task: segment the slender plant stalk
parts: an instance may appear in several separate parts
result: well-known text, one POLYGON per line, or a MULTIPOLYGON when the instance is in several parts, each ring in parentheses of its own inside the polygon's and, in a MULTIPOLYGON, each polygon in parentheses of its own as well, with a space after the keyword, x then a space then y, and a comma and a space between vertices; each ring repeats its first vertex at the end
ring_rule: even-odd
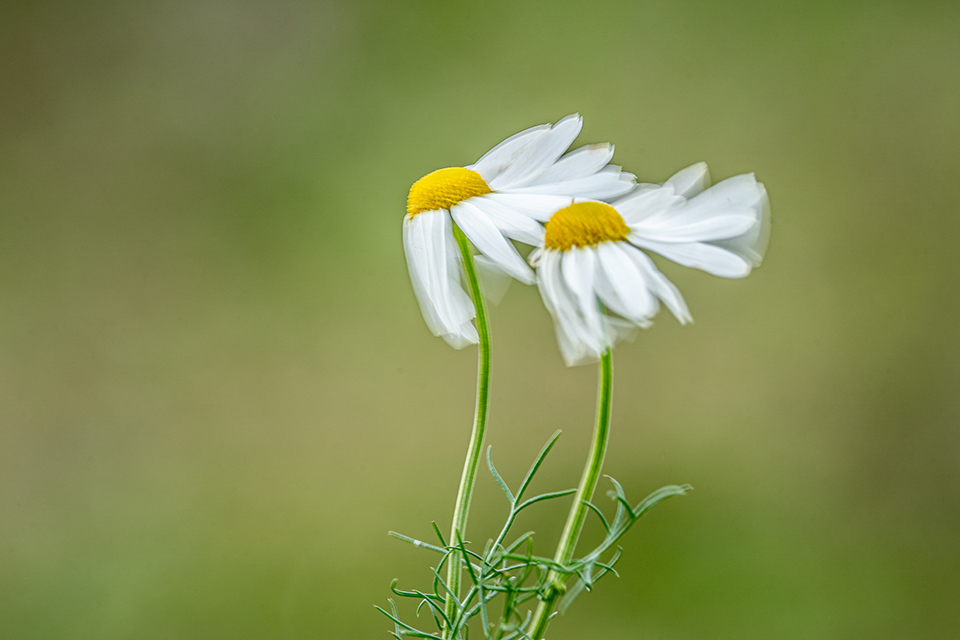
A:
MULTIPOLYGON (((470 292, 476 311, 477 326, 479 339, 477 389, 475 415, 473 427, 459 487, 448 544, 455 545, 464 538, 471 501, 481 454, 489 402, 490 352, 489 328, 486 310, 474 262, 467 239, 461 230, 454 223, 453 232, 460 250, 470 292)), ((455 552, 449 555, 447 570, 447 584, 450 590, 446 597, 445 610, 448 619, 453 620, 456 616, 457 603, 454 598, 459 598, 462 573, 462 558, 455 552)), ((450 638, 452 630, 446 627, 443 631, 443 638, 450 638)))
MULTIPOLYGON (((575 550, 586 516, 588 508, 586 504, 591 499, 598 480, 605 455, 608 439, 611 409, 612 385, 612 352, 608 349, 601 356, 600 367, 596 424, 593 441, 578 489, 554 557, 555 561, 562 565, 568 564, 573 558, 575 550)), ((542 640, 551 616, 555 602, 564 593, 566 577, 552 570, 548 576, 548 586, 534 615, 528 635, 534 640, 542 640)))

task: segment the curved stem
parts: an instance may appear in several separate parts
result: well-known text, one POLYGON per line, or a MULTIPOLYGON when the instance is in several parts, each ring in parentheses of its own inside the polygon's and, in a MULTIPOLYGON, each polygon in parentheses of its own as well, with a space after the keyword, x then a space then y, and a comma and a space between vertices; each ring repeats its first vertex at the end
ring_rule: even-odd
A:
MULTIPOLYGON (((608 348, 601 356, 596 424, 593 441, 587 462, 554 557, 555 562, 566 566, 573 558, 578 539, 586 517, 588 508, 585 504, 591 499, 599 477, 605 454, 608 439, 611 408, 612 386, 612 355, 608 348)), ((548 575, 548 585, 532 620, 528 635, 534 640, 541 640, 551 617, 556 600, 565 592, 566 576, 552 570, 548 575)))
MULTIPOLYGON (((459 487, 448 544, 455 547, 464 536, 481 453, 489 401, 490 349, 489 329, 486 310, 474 262, 467 239, 461 230, 454 223, 453 232, 460 251, 471 295, 476 311, 476 317, 479 340, 477 390, 475 414, 473 427, 459 487)), ((457 604, 454 597, 459 598, 462 570, 462 559, 456 551, 449 556, 447 571, 447 584, 450 590, 445 602, 445 613, 450 621, 456 617, 457 604)), ((443 629, 443 638, 451 638, 452 629, 443 629)))

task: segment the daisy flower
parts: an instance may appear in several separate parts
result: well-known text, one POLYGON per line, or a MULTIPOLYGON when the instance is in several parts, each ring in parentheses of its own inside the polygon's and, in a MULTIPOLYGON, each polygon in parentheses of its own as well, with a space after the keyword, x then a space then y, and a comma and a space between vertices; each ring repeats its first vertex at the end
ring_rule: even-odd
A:
POLYGON ((769 231, 769 204, 765 188, 751 173, 734 177, 707 188, 709 176, 706 164, 701 163, 680 171, 662 185, 643 184, 631 193, 608 204, 593 200, 576 199, 542 219, 547 224, 542 244, 530 257, 536 267, 541 295, 553 319, 560 349, 568 366, 597 360, 619 337, 650 325, 662 301, 683 325, 693 320, 679 290, 659 271, 644 250, 655 252, 677 263, 727 278, 742 278, 761 262, 769 231), (617 317, 606 314, 605 309, 616 313, 617 317))
POLYGON ((537 246, 543 243, 544 229, 536 220, 569 203, 572 198, 613 199, 635 188, 635 177, 609 164, 615 150, 608 144, 589 145, 563 155, 582 129, 582 119, 576 114, 564 118, 554 125, 542 125, 525 130, 503 141, 471 166, 438 169, 415 182, 409 192, 403 226, 403 243, 411 280, 425 320, 431 331, 456 348, 478 342, 478 333, 472 322, 476 314, 473 302, 462 286, 463 263, 454 234, 454 223, 486 259, 501 271, 527 284, 535 282, 534 274, 509 239, 537 246))

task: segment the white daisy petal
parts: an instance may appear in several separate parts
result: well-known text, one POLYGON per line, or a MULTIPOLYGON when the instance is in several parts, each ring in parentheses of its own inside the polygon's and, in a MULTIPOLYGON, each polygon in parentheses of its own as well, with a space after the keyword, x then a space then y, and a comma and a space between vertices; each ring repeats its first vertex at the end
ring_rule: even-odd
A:
POLYGON ((702 206, 714 208, 727 207, 754 207, 762 196, 754 174, 750 173, 735 176, 721 181, 694 197, 690 199, 691 205, 702 206))
POLYGON ((502 300, 508 290, 513 278, 504 272, 491 260, 481 254, 474 256, 474 260, 483 295, 487 300, 496 306, 502 300))
POLYGON ((736 237, 746 233, 758 224, 756 218, 749 210, 742 213, 695 218, 680 212, 676 216, 662 217, 656 216, 643 219, 636 223, 629 225, 633 232, 649 240, 664 242, 691 242, 710 241, 736 237))
POLYGON ((615 316, 606 315, 605 318, 608 344, 611 346, 623 341, 632 341, 637 334, 639 328, 649 328, 653 323, 647 320, 639 323, 624 320, 615 316))
POLYGON ((611 165, 600 171, 590 176, 549 184, 539 184, 523 187, 505 189, 504 193, 515 194, 531 194, 554 195, 605 200, 616 198, 629 192, 635 187, 635 175, 623 172, 616 165, 611 165))
POLYGON ((667 243, 651 241, 632 233, 628 239, 634 245, 651 250, 681 265, 706 271, 716 276, 728 278, 741 278, 749 274, 751 266, 745 259, 730 251, 707 243, 667 243))
POLYGON ((545 305, 553 318, 558 341, 564 360, 569 366, 597 360, 602 352, 603 346, 588 329, 578 311, 576 298, 566 285, 561 272, 564 254, 554 251, 544 251, 537 271, 541 294, 545 305))
MULTIPOLYGON (((706 164, 700 163, 680 171, 662 185, 641 184, 606 205, 598 194, 602 186, 609 186, 618 168, 609 165, 595 174, 577 178, 571 167, 551 170, 567 179, 553 184, 542 179, 525 187, 508 190, 499 197, 515 199, 534 194, 567 196, 573 200, 547 216, 542 209, 532 214, 545 222, 545 234, 540 248, 531 253, 531 260, 537 264, 541 291, 555 321, 561 351, 568 365, 597 359, 602 351, 639 327, 649 327, 662 301, 683 325, 693 320, 680 291, 659 270, 643 249, 654 251, 682 265, 700 269, 721 277, 737 278, 746 276, 762 257, 769 234, 769 203, 765 189, 752 175, 738 176, 708 188, 710 178, 706 164)), ((545 172, 545 178, 550 180, 555 173, 545 172)))
POLYGON ((475 171, 481 175, 488 185, 499 175, 515 161, 522 160, 535 149, 540 139, 549 129, 551 125, 545 124, 529 128, 514 135, 501 142, 485 154, 475 164, 465 167, 475 171))
POLYGON ((733 211, 758 211, 765 192, 752 174, 743 174, 720 182, 694 197, 689 199, 684 209, 684 213, 693 217, 701 218, 733 211))
POLYGON ((686 168, 678 172, 666 181, 665 186, 668 185, 674 189, 675 194, 686 198, 690 198, 698 194, 708 187, 710 183, 710 175, 706 163, 701 162, 686 168))
POLYGON ((651 190, 662 189, 664 185, 656 183, 637 183, 636 189, 627 196, 623 197, 625 198, 634 196, 646 191, 651 190))
POLYGON ((529 193, 520 194, 508 193, 495 193, 482 196, 485 202, 493 202, 507 209, 524 215, 541 222, 545 222, 558 210, 572 203, 572 198, 568 196, 544 195, 529 193))
POLYGON ((437 246, 442 248, 445 264, 444 271, 446 276, 441 300, 447 300, 445 305, 441 304, 450 329, 443 337, 446 342, 457 349, 480 342, 477 330, 472 321, 476 314, 473 301, 463 289, 461 277, 463 270, 460 252, 452 233, 452 223, 449 214, 437 218, 434 223, 439 229, 431 234, 437 246))
MULTIPOLYGON (((633 231, 633 239, 641 237, 648 242, 675 243, 710 243, 734 253, 751 266, 759 265, 768 232, 769 205, 763 185, 757 182, 751 173, 724 180, 688 200, 670 198, 669 193, 673 186, 665 185, 660 191, 650 190, 638 195, 631 195, 617 201, 615 205, 633 231)), ((690 192, 690 186, 684 187, 694 176, 698 164, 679 173, 678 186, 690 192)))
POLYGON ((440 322, 431 296, 435 288, 431 286, 434 277, 430 269, 431 259, 429 255, 431 248, 425 237, 427 218, 418 220, 419 215, 412 218, 405 218, 402 227, 403 242, 406 260, 412 285, 423 315, 429 329, 436 335, 440 335, 440 322))
POLYGON ((602 316, 598 303, 595 287, 597 258, 593 248, 573 248, 563 254, 561 261, 561 273, 567 286, 574 296, 577 312, 583 322, 584 327, 591 337, 594 343, 604 346, 606 337, 602 316))
POLYGON ((626 243, 622 243, 620 247, 626 255, 628 255, 642 272, 649 290, 667 306, 681 324, 686 324, 694 321, 681 294, 674 284, 661 273, 650 258, 640 250, 626 243))
POLYGON ((769 241, 770 225, 770 205, 766 190, 762 183, 757 183, 756 187, 760 193, 760 197, 755 214, 757 218, 757 224, 744 235, 713 242, 716 246, 729 250, 747 261, 752 267, 759 267, 769 241))
POLYGON ((452 237, 449 215, 444 211, 430 211, 406 218, 403 225, 403 241, 411 280, 426 323, 434 335, 441 336, 452 346, 459 348, 478 341, 476 330, 471 321, 475 314, 472 302, 460 285, 460 267, 455 245, 451 247, 452 237))
POLYGON ((564 264, 570 261, 570 251, 558 254, 554 271, 559 294, 557 309, 573 347, 574 351, 565 357, 568 363, 573 362, 579 363, 595 361, 599 358, 606 345, 606 335, 594 322, 592 326, 589 321, 581 312, 581 303, 579 298, 564 275, 564 264))
POLYGON ((699 225, 704 230, 723 216, 750 217, 754 223, 748 226, 741 222, 745 228, 737 230, 732 226, 727 226, 721 231, 716 227, 712 238, 707 234, 678 234, 677 240, 687 239, 707 242, 730 252, 742 259, 750 268, 759 265, 769 236, 769 203, 764 185, 757 182, 753 174, 744 174, 727 179, 713 186, 691 199, 682 208, 662 214, 660 219, 644 221, 652 223, 663 222, 672 226, 699 225))
POLYGON ((525 282, 538 281, 544 302, 553 318, 564 359, 569 364, 597 360, 602 351, 637 328, 649 326, 662 301, 683 324, 692 320, 681 294, 640 248, 655 251, 674 261, 724 277, 743 277, 761 260, 768 233, 769 206, 765 189, 751 175, 735 177, 708 188, 710 176, 703 162, 677 172, 662 185, 637 184, 636 177, 611 164, 614 148, 608 144, 590 145, 564 154, 583 127, 578 114, 554 124, 530 128, 502 142, 471 166, 436 171, 416 182, 409 192, 404 237, 411 278, 425 318, 432 331, 457 346, 477 341, 472 301, 463 289, 461 257, 451 231, 454 219, 480 253, 474 260, 484 272, 504 273, 525 282), (511 241, 534 245, 529 258, 537 273, 530 270, 511 241), (553 233, 547 233, 552 217, 563 211, 563 220, 553 233))
MULTIPOLYGON (((539 163, 531 162, 523 178, 518 177, 514 178, 514 184, 524 183, 528 184, 539 179, 542 174, 551 169, 558 160, 567 150, 579 134, 582 128, 582 119, 577 113, 559 120, 541 140, 538 159, 539 163)), ((504 179, 504 187, 509 189, 505 177, 504 179)))
POLYGON ((470 203, 483 211, 504 235, 514 240, 535 246, 542 245, 544 237, 544 228, 532 217, 525 215, 518 215, 517 211, 501 203, 489 195, 470 199, 470 203))
POLYGON ((501 233, 497 227, 485 213, 469 201, 463 201, 451 208, 451 214, 459 227, 475 246, 505 272, 524 283, 531 284, 535 281, 535 276, 516 249, 501 233))
POLYGON ((620 214, 628 225, 633 225, 673 210, 685 204, 685 199, 673 193, 672 188, 666 188, 658 186, 639 189, 617 200, 613 201, 612 205, 620 214))
POLYGON ((491 189, 498 190, 528 184, 548 169, 566 150, 577 136, 582 128, 582 120, 577 113, 559 121, 556 125, 548 126, 516 142, 503 143, 476 163, 472 168, 484 177, 491 189))
POLYGON ((597 246, 597 250, 602 268, 600 269, 602 286, 597 288, 601 299, 610 309, 629 320, 640 323, 654 316, 658 309, 657 299, 651 294, 643 274, 619 243, 605 242, 597 246))
POLYGON ((532 184, 551 184, 593 175, 599 171, 610 162, 614 154, 614 146, 608 143, 603 143, 581 147, 563 156, 551 167, 539 176, 532 184))

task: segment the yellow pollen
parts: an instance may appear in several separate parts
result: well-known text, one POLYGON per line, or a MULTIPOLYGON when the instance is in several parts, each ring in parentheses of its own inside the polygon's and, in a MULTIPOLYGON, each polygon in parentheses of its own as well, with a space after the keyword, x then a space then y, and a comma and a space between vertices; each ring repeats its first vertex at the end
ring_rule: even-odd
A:
POLYGON ((407 202, 407 214, 411 217, 422 212, 441 209, 447 209, 468 198, 493 193, 480 174, 472 170, 457 167, 437 170, 423 177, 414 183, 410 189, 407 202))
POLYGON ((567 251, 573 247, 593 246, 605 241, 625 240, 630 230, 619 213, 612 206, 599 202, 580 202, 571 205, 554 213, 546 225, 545 240, 545 248, 567 251))

